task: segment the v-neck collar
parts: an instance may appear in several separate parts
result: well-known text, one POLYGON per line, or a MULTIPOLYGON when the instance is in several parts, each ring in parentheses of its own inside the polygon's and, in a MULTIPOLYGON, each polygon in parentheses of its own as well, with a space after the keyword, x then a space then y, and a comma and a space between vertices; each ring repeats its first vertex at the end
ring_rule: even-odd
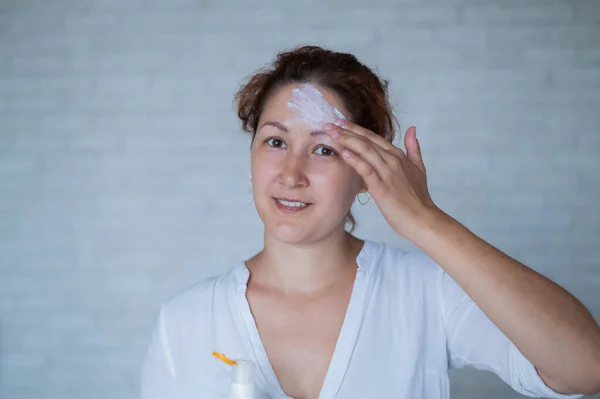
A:
MULTIPOLYGON (((366 239, 356 259, 358 267, 349 303, 333 354, 318 399, 325 399, 334 398, 340 388, 351 358, 359 333, 365 306, 365 296, 368 286, 368 278, 373 265, 376 243, 366 239)), ((244 261, 240 262, 235 268, 234 272, 235 284, 235 305, 239 306, 238 310, 241 317, 250 342, 251 349, 258 363, 258 369, 263 379, 265 388, 274 388, 277 393, 276 399, 293 399, 284 392, 279 382, 262 341, 254 318, 251 311, 246 295, 250 273, 244 261)))

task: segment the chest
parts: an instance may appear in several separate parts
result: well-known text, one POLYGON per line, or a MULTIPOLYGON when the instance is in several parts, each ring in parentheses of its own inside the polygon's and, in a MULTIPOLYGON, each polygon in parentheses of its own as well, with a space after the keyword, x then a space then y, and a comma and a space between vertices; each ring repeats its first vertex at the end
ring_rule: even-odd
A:
POLYGON ((290 396, 297 399, 317 399, 321 390, 346 316, 351 293, 351 287, 316 298, 304 297, 272 298, 268 295, 248 293, 248 298, 258 329, 262 341, 273 369, 283 390, 290 396))

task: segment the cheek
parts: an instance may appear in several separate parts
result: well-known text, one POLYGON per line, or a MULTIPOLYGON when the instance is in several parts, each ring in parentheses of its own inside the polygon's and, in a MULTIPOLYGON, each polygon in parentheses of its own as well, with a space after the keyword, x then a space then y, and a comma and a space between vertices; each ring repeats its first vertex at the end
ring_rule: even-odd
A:
POLYGON ((277 170, 277 165, 279 161, 276 156, 255 152, 251 157, 251 167, 252 179, 253 183, 258 183, 263 182, 267 180, 275 174, 277 170))
POLYGON ((358 190, 359 184, 357 179, 353 171, 342 165, 337 165, 334 167, 328 167, 314 168, 310 176, 311 184, 317 188, 326 197, 331 198, 333 202, 346 201, 353 201, 355 191, 358 190))

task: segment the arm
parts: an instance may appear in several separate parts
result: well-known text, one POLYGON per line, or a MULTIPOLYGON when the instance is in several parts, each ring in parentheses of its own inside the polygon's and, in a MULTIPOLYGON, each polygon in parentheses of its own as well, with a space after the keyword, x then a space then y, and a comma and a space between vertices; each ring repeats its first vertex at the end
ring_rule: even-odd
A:
POLYGON ((411 241, 425 252, 454 279, 493 322, 537 369, 539 375, 557 392, 594 393, 600 391, 600 329, 591 315, 578 300, 556 284, 501 252, 476 236, 455 220, 441 211, 432 201, 427 185, 426 171, 414 126, 409 128, 404 138, 405 152, 371 131, 344 119, 325 126, 325 130, 339 146, 345 160, 362 178, 368 191, 386 220, 397 234, 411 241))
POLYGON ((160 399, 175 398, 175 383, 176 373, 174 363, 171 354, 165 323, 165 309, 161 310, 158 322, 153 332, 152 337, 141 368, 140 389, 140 399, 160 399))
POLYGON ((455 220, 439 210, 423 219, 424 223, 410 239, 446 271, 493 322, 535 366, 540 376, 548 386, 557 392, 566 393, 594 394, 600 392, 600 328, 588 311, 579 301, 565 290, 548 279, 506 255, 476 236, 455 220))

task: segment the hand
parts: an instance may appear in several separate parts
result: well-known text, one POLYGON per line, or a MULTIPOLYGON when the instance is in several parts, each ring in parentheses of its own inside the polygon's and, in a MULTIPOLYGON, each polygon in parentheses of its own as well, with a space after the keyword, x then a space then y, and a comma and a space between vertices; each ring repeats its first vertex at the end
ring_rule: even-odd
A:
POLYGON ((428 217, 442 211, 432 202, 427 186, 426 170, 423 162, 419 144, 416 138, 416 127, 411 127, 407 130, 404 141, 406 149, 406 155, 402 150, 371 131, 346 120, 341 120, 333 124, 327 124, 324 131, 337 143, 343 147, 342 156, 344 160, 356 170, 363 179, 367 189, 385 219, 395 232, 409 240, 411 232, 429 223, 428 217))

